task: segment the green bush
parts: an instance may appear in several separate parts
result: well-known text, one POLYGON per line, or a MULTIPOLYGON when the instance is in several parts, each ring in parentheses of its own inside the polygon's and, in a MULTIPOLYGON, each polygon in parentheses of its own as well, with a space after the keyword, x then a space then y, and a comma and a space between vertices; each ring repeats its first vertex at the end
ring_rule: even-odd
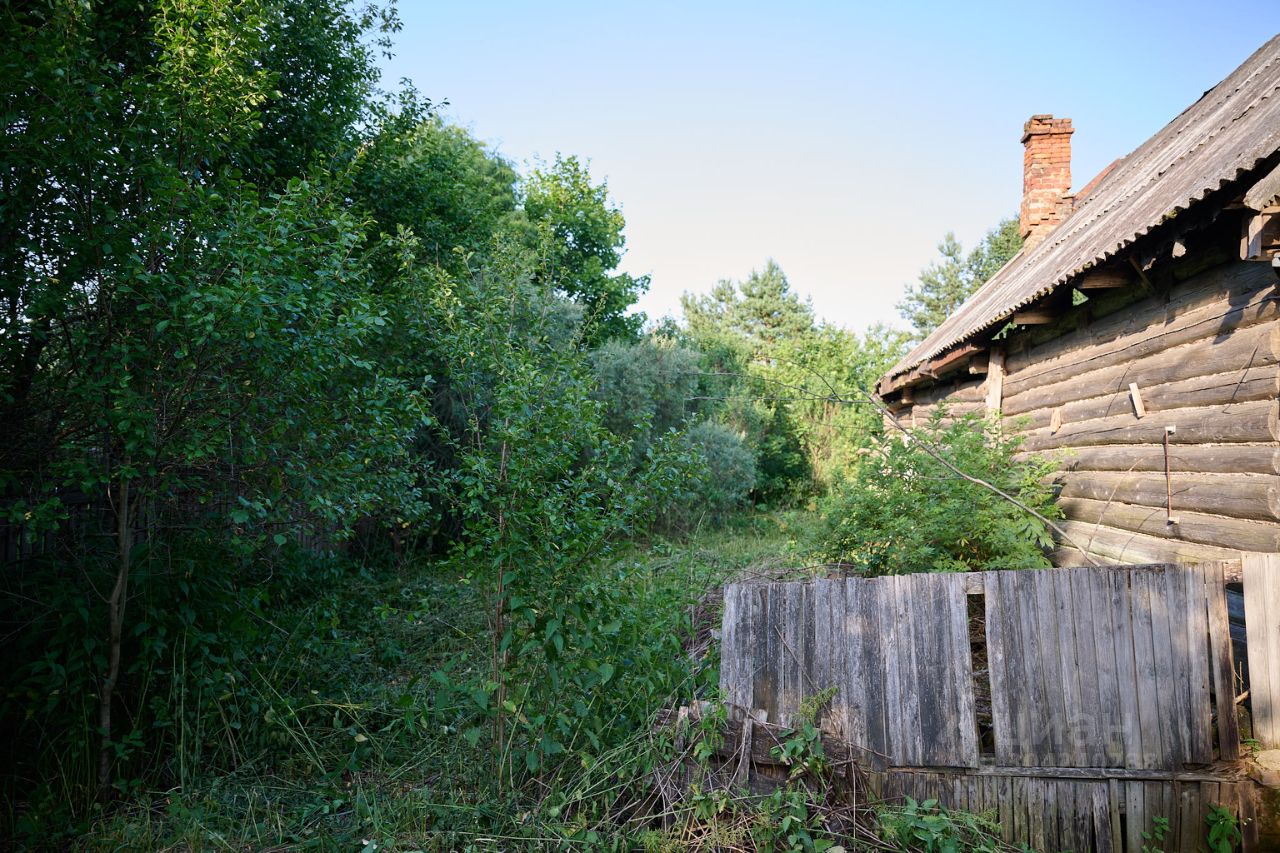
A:
POLYGON ((927 451, 928 447, 966 473, 990 483, 1050 519, 1062 517, 1048 480, 1057 463, 1039 456, 1028 460, 1015 458, 1021 439, 1006 435, 997 421, 968 416, 946 423, 941 411, 930 422, 906 435, 889 435, 864 457, 849 480, 837 485, 823 506, 820 539, 814 550, 820 557, 849 564, 870 575, 900 574, 924 571, 962 571, 1048 566, 1047 551, 1054 544, 1047 524, 984 487, 960 477, 927 451))
POLYGON ((697 472, 685 502, 687 516, 704 515, 715 521, 721 521, 733 511, 740 508, 755 485, 757 476, 755 459, 741 437, 726 425, 704 420, 690 428, 685 436, 685 443, 704 460, 706 466, 697 472))
POLYGON ((677 344, 670 338, 654 336, 634 343, 616 340, 607 343, 591 354, 596 389, 592 396, 604 406, 604 424, 615 436, 632 441, 633 456, 638 460, 643 459, 653 443, 654 437, 682 427, 691 410, 691 400, 697 395, 699 378, 698 353, 677 344))

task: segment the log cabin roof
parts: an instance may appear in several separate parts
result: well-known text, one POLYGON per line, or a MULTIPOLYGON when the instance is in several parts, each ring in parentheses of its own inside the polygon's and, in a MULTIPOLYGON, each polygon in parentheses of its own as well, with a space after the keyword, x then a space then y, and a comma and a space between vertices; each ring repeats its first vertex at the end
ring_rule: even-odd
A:
POLYGON ((1235 71, 1102 176, 1066 219, 1037 246, 1020 252, 880 380, 880 386, 1010 318, 1014 312, 1038 300, 1085 271, 1114 258, 1155 227, 1256 167, 1280 148, 1280 35, 1273 37, 1235 71))

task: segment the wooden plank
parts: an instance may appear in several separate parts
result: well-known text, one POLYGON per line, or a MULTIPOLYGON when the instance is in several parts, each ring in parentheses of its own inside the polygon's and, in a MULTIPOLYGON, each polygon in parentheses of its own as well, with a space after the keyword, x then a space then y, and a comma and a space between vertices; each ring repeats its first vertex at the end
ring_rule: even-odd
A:
POLYGON ((1008 632, 1007 624, 1012 623, 1016 627, 1016 616, 1005 609, 1005 597, 1001 593, 1000 572, 986 572, 984 576, 984 605, 985 627, 992 707, 992 719, 995 759, 1004 764, 1015 764, 1015 723, 1009 696, 1018 680, 1010 681, 1007 676, 1006 639, 1008 632))
POLYGON ((772 584, 752 584, 752 613, 751 617, 752 631, 752 709, 762 711, 765 720, 773 720, 769 715, 770 705, 776 701, 774 659, 771 653, 775 647, 770 638, 772 632, 768 630, 772 609, 771 600, 772 584))
POLYGON ((1199 832, 1200 824, 1197 798, 1198 786, 1193 784, 1184 784, 1174 782, 1178 808, 1178 819, 1177 850, 1193 851, 1198 849, 1203 839, 1203 834, 1199 832))
POLYGON ((920 696, 916 686, 916 674, 920 671, 917 661, 918 650, 914 641, 914 621, 910 586, 907 578, 902 576, 888 577, 892 584, 902 685, 901 689, 902 719, 901 724, 904 747, 905 764, 920 764, 923 754, 920 709, 920 696))
POLYGON ((1093 663, 1098 678, 1091 679, 1094 688, 1082 694, 1086 702, 1093 697, 1092 690, 1097 689, 1098 722, 1096 755, 1098 766, 1113 767, 1124 767, 1124 725, 1120 709, 1120 682, 1116 667, 1116 646, 1123 646, 1126 639, 1117 635, 1106 569, 1086 569, 1075 575, 1082 583, 1082 605, 1091 612, 1093 663))
POLYGON ((1066 766, 1089 766, 1087 742, 1096 735, 1095 713, 1097 704, 1085 705, 1081 698, 1082 688, 1076 646, 1076 629, 1079 618, 1072 592, 1070 571, 1050 571, 1044 573, 1052 589, 1057 627, 1057 653, 1060 664, 1063 719, 1063 750, 1059 762, 1066 766))
POLYGON ((1028 843, 1035 850, 1047 850, 1048 843, 1046 828, 1046 782, 1042 778, 1027 778, 1028 843))
POLYGON ((1002 580, 1012 612, 1017 612, 1017 636, 1016 661, 1019 665, 1019 675, 1011 678, 1010 683, 1020 681, 1022 688, 1011 695, 1010 701, 1016 703, 1017 711, 1016 719, 1018 744, 1016 754, 1019 763, 1029 766, 1054 764, 1054 733, 1043 710, 1047 699, 1044 686, 1044 674, 1039 664, 1040 655, 1037 640, 1040 627, 1038 623, 1034 581, 1035 572, 1020 573, 1006 572, 1002 580))
POLYGON ((1133 619, 1129 604, 1131 573, 1096 569, 1102 575, 1109 594, 1109 607, 1114 634, 1113 647, 1117 676, 1124 768, 1140 768, 1145 766, 1142 760, 1142 729, 1139 708, 1133 619))
POLYGON ((1151 575, 1149 571, 1129 572, 1130 588, 1129 602, 1133 628, 1135 680, 1129 688, 1136 692, 1140 724, 1141 750, 1139 767, 1150 768, 1167 766, 1162 734, 1157 691, 1158 686, 1150 604, 1151 575))
POLYGON ((1089 787, 1090 804, 1092 824, 1092 843, 1091 848, 1097 853, 1111 853, 1115 850, 1111 820, 1111 807, 1108 792, 1109 787, 1107 783, 1095 783, 1089 787))
POLYGON ((1199 827, 1205 828, 1209 813, 1212 806, 1220 804, 1221 800, 1220 791, 1222 786, 1217 782, 1202 782, 1198 784, 1199 792, 1199 827))
POLYGON ((781 694, 779 698, 779 722, 788 726, 799 710, 806 686, 803 675, 803 636, 804 602, 807 584, 792 582, 782 584, 785 604, 780 621, 773 626, 773 630, 780 634, 780 651, 781 694))
POLYGON ((1054 588, 1055 571, 1037 570, 1020 573, 1018 577, 1032 584, 1035 597, 1035 622, 1029 624, 1024 621, 1024 626, 1034 639, 1042 699, 1041 715, 1046 724, 1052 747, 1052 752, 1041 756, 1037 763, 1070 766, 1070 743, 1068 727, 1068 712, 1062 665, 1058 649, 1061 643, 1058 631, 1059 616, 1054 588))
POLYGON ((1080 823, 1076 800, 1076 783, 1060 780, 1047 780, 1046 789, 1047 836, 1052 850, 1079 850, 1084 848, 1080 841, 1079 827, 1080 823))
POLYGON ((946 597, 950 617, 946 626, 950 631, 950 646, 956 666, 947 668, 954 687, 951 712, 958 737, 955 766, 973 767, 979 763, 973 662, 969 639, 968 600, 964 575, 938 575, 946 597))
POLYGON ((1128 390, 1130 401, 1132 405, 1134 416, 1140 419, 1146 415, 1146 408, 1143 402, 1141 391, 1137 382, 1130 382, 1128 386, 1128 390))
POLYGON ((1198 566, 1184 566, 1181 573, 1185 586, 1184 595, 1187 609, 1186 634, 1189 668, 1187 679, 1188 692, 1189 760, 1196 763, 1207 764, 1213 760, 1212 728, 1212 707, 1210 701, 1210 685, 1209 666, 1211 650, 1207 624, 1207 603, 1203 570, 1198 566))
POLYGON ((1013 783, 1013 777, 1005 776, 996 778, 997 786, 997 797, 998 819, 1001 826, 1001 838, 1007 843, 1014 843, 1018 837, 1015 831, 1015 813, 1013 783))
POLYGON ((1210 670, 1217 714, 1218 754, 1221 759, 1232 760, 1239 758, 1239 732, 1234 700, 1235 692, 1234 654, 1230 634, 1229 616, 1226 601, 1222 563, 1213 563, 1202 566, 1207 604, 1207 617, 1211 657, 1210 670))
POLYGON ((940 646, 938 633, 934 628, 938 620, 947 618, 940 610, 942 604, 938 576, 930 574, 917 574, 898 578, 899 595, 906 597, 903 603, 910 616, 912 653, 909 684, 913 687, 909 692, 914 701, 919 720, 917 761, 928 766, 950 765, 948 743, 954 732, 945 714, 945 694, 948 677, 943 668, 951 662, 949 650, 940 646))
POLYGON ((823 578, 817 578, 812 583, 813 632, 808 661, 814 691, 820 693, 831 687, 837 691, 826 706, 818 709, 817 723, 822 729, 847 739, 847 727, 845 723, 843 674, 846 646, 837 635, 834 625, 837 618, 843 619, 843 606, 842 581, 823 578), (838 615, 833 609, 833 598, 838 590, 842 606, 838 615))
POLYGON ((1165 796, 1165 790, 1171 785, 1163 782, 1147 782, 1143 783, 1144 788, 1144 798, 1146 813, 1143 829, 1152 836, 1152 840, 1148 842, 1148 847, 1161 850, 1170 845, 1167 833, 1163 842, 1158 842, 1154 840, 1156 833, 1156 818, 1169 819, 1168 808, 1165 796))
POLYGON ((1257 818, 1257 789, 1249 785, 1239 786, 1239 816, 1241 824, 1242 840, 1242 853, 1253 853, 1262 849, 1257 818))
POLYGON ((895 577, 882 577, 868 582, 875 591, 875 601, 879 614, 879 623, 884 643, 884 658, 886 670, 886 728, 890 757, 893 764, 904 765, 910 763, 908 756, 909 750, 903 700, 903 658, 906 648, 900 641, 901 627, 897 615, 895 577))
POLYGON ((722 694, 731 705, 730 714, 750 711, 752 683, 750 668, 751 660, 749 644, 751 633, 750 619, 751 615, 750 590, 745 584, 731 584, 726 586, 724 596, 725 602, 722 623, 722 642, 720 684, 722 694))
POLYGON ((1127 834, 1121 815, 1122 808, 1127 809, 1125 784, 1111 779, 1108 783, 1108 800, 1112 845, 1114 851, 1124 851, 1127 843, 1127 834))
POLYGON ((1141 853, 1144 842, 1142 834, 1145 829, 1146 819, 1146 813, 1143 783, 1130 781, 1123 784, 1124 795, 1125 825, 1126 832, 1125 845, 1126 850, 1132 853, 1141 853))
POLYGON ((882 742, 871 733, 874 728, 883 731, 883 715, 870 707, 876 694, 883 694, 883 684, 871 682, 870 670, 879 657, 878 636, 880 632, 876 608, 867 604, 871 584, 854 579, 840 581, 839 591, 835 597, 841 608, 838 615, 833 613, 833 626, 838 636, 836 640, 845 650, 839 677, 841 695, 837 698, 842 707, 846 725, 846 736, 851 743, 880 752, 884 751, 882 742))
POLYGON ((1168 575, 1176 569, 1170 566, 1156 570, 1150 575, 1148 593, 1152 624, 1152 641, 1155 658, 1156 687, 1154 696, 1158 709, 1158 723, 1161 729, 1163 752, 1160 767, 1180 767, 1185 750, 1181 735, 1181 729, 1186 713, 1179 700, 1180 693, 1179 672, 1172 643, 1173 631, 1171 624, 1172 614, 1169 593, 1168 575))
POLYGON ((1020 843, 1029 843, 1031 832, 1029 817, 1031 811, 1029 801, 1029 786, 1034 781, 1026 777, 1013 777, 1011 781, 1012 794, 1011 812, 1013 831, 1013 841, 1020 843))
POLYGON ((849 588, 858 587, 858 610, 848 614, 847 618, 858 618, 872 634, 868 636, 864 631, 863 638, 866 652, 862 672, 866 680, 862 695, 863 701, 862 710, 868 746, 887 761, 891 753, 887 717, 888 713, 897 713, 896 706, 888 706, 885 637, 893 628, 884 625, 879 587, 869 582, 852 580, 847 582, 849 588))
POLYGON ((1242 554, 1244 581, 1245 618, 1250 680, 1250 702, 1253 713, 1254 735, 1264 749, 1280 748, 1280 554, 1242 554))
POLYGON ((1003 400, 1003 384, 1005 373, 1005 356, 1002 348, 993 346, 989 353, 988 367, 984 385, 986 390, 985 407, 987 413, 992 414, 1000 412, 1003 400))
POLYGON ((1062 571, 1068 582, 1068 592, 1073 607, 1074 653, 1077 670, 1079 711, 1075 718, 1080 734, 1083 763, 1088 766, 1101 766, 1118 763, 1108 760, 1108 743, 1115 704, 1103 704, 1103 682, 1114 678, 1114 656, 1107 666, 1099 662, 1097 651, 1098 632, 1095 623, 1106 616, 1097 611, 1098 600, 1094 569, 1069 569, 1062 571))

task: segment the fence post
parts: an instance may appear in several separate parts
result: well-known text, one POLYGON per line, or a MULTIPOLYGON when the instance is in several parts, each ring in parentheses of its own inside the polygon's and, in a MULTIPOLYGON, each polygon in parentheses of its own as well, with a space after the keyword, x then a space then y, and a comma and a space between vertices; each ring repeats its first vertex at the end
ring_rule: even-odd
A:
POLYGON ((1264 749, 1280 748, 1280 553, 1242 553, 1243 580, 1251 704, 1253 712, 1253 735, 1264 749))

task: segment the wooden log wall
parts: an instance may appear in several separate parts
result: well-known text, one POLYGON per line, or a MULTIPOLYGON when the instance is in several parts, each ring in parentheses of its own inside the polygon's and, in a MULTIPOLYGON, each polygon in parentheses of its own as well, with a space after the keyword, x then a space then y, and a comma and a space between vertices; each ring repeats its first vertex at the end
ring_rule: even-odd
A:
MULTIPOLYGON (((1248 818, 1253 807, 1252 788, 1239 777, 1235 669, 1225 593, 1228 577, 1239 577, 1240 565, 1219 562, 1193 566, 1168 565, 1088 568, 739 584, 726 586, 721 657, 721 692, 737 728, 759 725, 776 732, 794 723, 806 699, 835 688, 816 721, 833 743, 827 752, 870 769, 875 788, 886 798, 937 799, 948 807, 999 812, 1006 840, 1040 849, 1141 851, 1156 816, 1170 820, 1170 833, 1162 849, 1192 851, 1203 846, 1204 818, 1213 804, 1248 818)), ((1260 584, 1252 602, 1265 597, 1272 619, 1250 619, 1250 638, 1280 649, 1280 596, 1260 584)), ((725 740, 749 745, 754 761, 768 763, 767 737, 725 740)))
MULTIPOLYGON (((1062 496, 1072 538, 1085 543, 1093 555, 1114 562, 1191 561, 1235 558, 1240 551, 1280 551, 1280 294, 1269 265, 1234 262, 1217 265, 1103 316, 1090 316, 1090 303, 1074 311, 1053 334, 1041 328, 1012 335, 1004 344, 1003 370, 987 374, 1000 383, 999 406, 1008 429, 1024 436, 1026 453, 1049 454, 1061 464, 1062 496), (1168 426, 1169 475, 1165 475, 1165 439, 1168 426)), ((945 402, 958 413, 973 409, 975 396, 967 376, 964 382, 912 389, 921 411, 899 414, 908 424, 945 402)), ((1065 547, 1054 558, 1059 565, 1080 563, 1081 553, 1065 547)))

